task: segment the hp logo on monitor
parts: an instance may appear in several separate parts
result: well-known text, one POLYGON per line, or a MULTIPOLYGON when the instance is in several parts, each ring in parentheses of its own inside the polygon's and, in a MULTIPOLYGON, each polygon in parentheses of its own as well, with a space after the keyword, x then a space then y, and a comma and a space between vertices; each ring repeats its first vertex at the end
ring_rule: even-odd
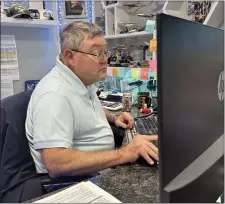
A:
POLYGON ((218 82, 218 96, 220 101, 223 101, 224 99, 224 72, 223 70, 220 74, 218 82))

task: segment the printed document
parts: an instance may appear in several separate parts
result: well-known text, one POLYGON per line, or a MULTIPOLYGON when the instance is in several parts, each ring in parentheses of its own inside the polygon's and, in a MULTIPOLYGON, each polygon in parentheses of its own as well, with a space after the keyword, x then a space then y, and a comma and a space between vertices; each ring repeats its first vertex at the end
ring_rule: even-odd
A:
POLYGON ((15 36, 13 35, 1 35, 1 76, 8 77, 9 77, 13 80, 18 80, 20 79, 19 74, 18 62, 16 45, 15 36))
POLYGON ((13 83, 11 78, 7 78, 1 77, 1 99, 5 98, 14 94, 13 91, 13 83))
POLYGON ((72 186, 55 194, 51 195, 50 196, 37 201, 34 203, 121 203, 121 202, 111 195, 96 185, 89 181, 85 182, 82 182, 78 184, 72 186))

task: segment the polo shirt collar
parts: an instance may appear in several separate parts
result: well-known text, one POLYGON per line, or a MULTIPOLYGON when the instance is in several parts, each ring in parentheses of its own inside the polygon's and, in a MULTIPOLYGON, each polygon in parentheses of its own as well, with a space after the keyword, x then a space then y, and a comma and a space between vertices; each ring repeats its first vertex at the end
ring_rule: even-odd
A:
POLYGON ((83 95, 86 95, 91 92, 94 93, 98 92, 97 91, 97 87, 96 89, 95 85, 91 85, 86 87, 80 79, 66 66, 60 61, 59 56, 57 56, 56 61, 56 68, 58 71, 64 78, 74 89, 77 92, 83 95))

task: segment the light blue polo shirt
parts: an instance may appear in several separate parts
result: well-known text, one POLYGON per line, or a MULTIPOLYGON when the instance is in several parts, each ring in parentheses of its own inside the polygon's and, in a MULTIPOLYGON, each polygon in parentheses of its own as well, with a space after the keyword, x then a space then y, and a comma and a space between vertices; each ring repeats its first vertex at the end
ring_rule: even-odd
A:
POLYGON ((31 153, 35 162, 36 168, 38 173, 47 173, 47 169, 43 163, 41 156, 41 149, 58 147, 71 148, 83 151, 97 151, 112 150, 114 147, 114 137, 110 126, 107 120, 100 102, 96 94, 96 87, 93 85, 86 87, 74 73, 60 61, 58 56, 56 66, 39 82, 32 95, 28 107, 25 128, 26 126, 26 135, 28 139, 31 153))

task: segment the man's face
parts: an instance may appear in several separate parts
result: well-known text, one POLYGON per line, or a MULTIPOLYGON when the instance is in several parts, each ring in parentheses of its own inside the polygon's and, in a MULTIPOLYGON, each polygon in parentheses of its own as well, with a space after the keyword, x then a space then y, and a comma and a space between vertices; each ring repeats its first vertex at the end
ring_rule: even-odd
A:
MULTIPOLYGON (((83 53, 75 52, 73 56, 73 58, 69 63, 72 70, 81 80, 85 85, 89 85, 102 80, 106 78, 107 74, 107 56, 104 56, 104 58, 100 60, 95 56, 83 53)), ((79 50, 81 51, 93 54, 104 54, 106 51, 106 42, 103 36, 98 36, 91 39, 86 37, 83 44, 82 48, 79 50)))

